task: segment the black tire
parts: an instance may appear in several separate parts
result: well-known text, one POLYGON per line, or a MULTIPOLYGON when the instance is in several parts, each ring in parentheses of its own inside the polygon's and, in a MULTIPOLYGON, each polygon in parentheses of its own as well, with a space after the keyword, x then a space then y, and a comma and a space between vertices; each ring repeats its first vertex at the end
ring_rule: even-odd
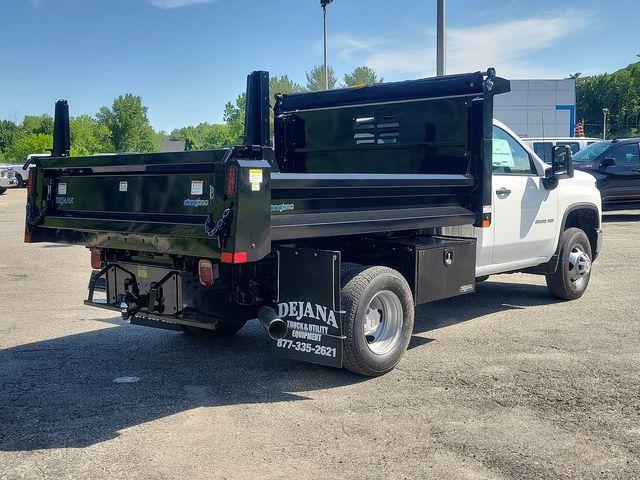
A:
POLYGON ((17 184, 17 188, 23 188, 26 186, 24 181, 21 175, 19 174, 15 174, 15 177, 18 183, 17 184))
POLYGON ((238 321, 240 322, 233 323, 219 322, 216 326, 215 330, 212 330, 203 328, 187 326, 183 326, 182 331, 186 334, 212 338, 221 338, 233 336, 245 326, 246 321, 238 321))
MULTIPOLYGON (((411 290, 403 276, 395 270, 385 267, 375 267, 365 268, 358 266, 343 266, 341 273, 343 277, 342 300, 342 308, 345 313, 343 317, 344 351, 343 367, 357 374, 369 376, 379 376, 389 372, 396 366, 406 351, 413 331, 414 319, 414 304, 411 290), (389 345, 389 350, 378 354, 372 350, 372 340, 365 336, 365 325, 367 309, 375 298, 379 298, 379 294, 398 299, 401 309, 399 323, 393 331, 397 332, 389 345)), ((380 326, 384 320, 383 310, 378 310, 380 326)))
POLYGON ((476 283, 481 283, 486 281, 491 277, 488 275, 484 275, 486 276, 477 277, 475 280, 476 283))
POLYGON ((559 252, 559 260, 558 267, 555 273, 546 276, 547 285, 552 295, 558 299, 567 300, 574 300, 580 298, 586 290, 590 279, 592 251, 590 243, 586 234, 583 230, 576 228, 569 228, 563 232, 560 239, 559 252), (586 259, 581 255, 586 254, 586 259))
POLYGON ((7 190, 5 187, 0 187, 0 195, 4 194, 7 190))

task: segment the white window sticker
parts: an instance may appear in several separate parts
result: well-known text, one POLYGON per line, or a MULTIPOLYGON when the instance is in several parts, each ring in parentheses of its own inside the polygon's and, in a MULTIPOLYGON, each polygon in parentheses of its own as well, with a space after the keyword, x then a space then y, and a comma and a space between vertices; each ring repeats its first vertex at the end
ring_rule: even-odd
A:
POLYGON ((504 139, 494 138, 493 141, 493 148, 492 163, 494 167, 507 167, 511 168, 515 167, 515 162, 511 148, 508 141, 504 139))
POLYGON ((202 195, 203 193, 203 186, 204 182, 201 180, 193 180, 191 183, 191 195, 202 195))
POLYGON ((128 189, 128 181, 120 181, 119 184, 119 191, 122 192, 126 192, 128 189))
POLYGON ((66 195, 67 191, 67 184, 65 183, 60 183, 59 182, 57 191, 58 195, 66 195))

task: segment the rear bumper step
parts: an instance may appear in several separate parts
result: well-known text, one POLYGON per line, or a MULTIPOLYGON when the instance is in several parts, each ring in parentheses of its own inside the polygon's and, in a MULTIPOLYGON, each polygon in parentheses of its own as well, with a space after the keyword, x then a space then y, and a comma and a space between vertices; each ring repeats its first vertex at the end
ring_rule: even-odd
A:
MULTIPOLYGON (((215 330, 217 322, 203 322, 187 319, 141 312, 127 320, 133 325, 146 326, 171 330, 181 330, 181 326, 195 327, 210 330, 215 330)), ((118 312, 122 312, 121 308, 103 303, 86 300, 83 303, 88 306, 95 307, 118 312)))

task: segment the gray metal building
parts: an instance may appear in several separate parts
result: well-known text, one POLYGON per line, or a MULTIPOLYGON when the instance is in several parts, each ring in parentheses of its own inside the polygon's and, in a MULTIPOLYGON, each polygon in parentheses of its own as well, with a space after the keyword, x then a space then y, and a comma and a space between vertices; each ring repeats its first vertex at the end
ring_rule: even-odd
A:
POLYGON ((566 79, 562 80, 512 80, 510 93, 495 96, 495 116, 522 137, 570 137, 574 136, 576 104, 576 79, 566 79))

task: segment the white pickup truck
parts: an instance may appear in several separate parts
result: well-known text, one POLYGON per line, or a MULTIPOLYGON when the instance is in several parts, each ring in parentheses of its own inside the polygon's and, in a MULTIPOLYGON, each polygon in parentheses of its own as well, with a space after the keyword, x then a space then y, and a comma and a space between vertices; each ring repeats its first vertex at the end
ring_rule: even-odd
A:
POLYGON ((479 279, 486 279, 489 275, 523 270, 533 273, 546 274, 547 282, 553 296, 568 300, 580 297, 587 288, 592 262, 598 254, 602 243, 601 218, 601 199, 594 177, 578 170, 558 181, 555 189, 545 186, 547 173, 551 167, 540 159, 514 132, 498 120, 494 120, 493 135, 493 222, 489 228, 458 227, 446 227, 441 230, 443 234, 471 235, 477 238, 476 275, 479 279))

